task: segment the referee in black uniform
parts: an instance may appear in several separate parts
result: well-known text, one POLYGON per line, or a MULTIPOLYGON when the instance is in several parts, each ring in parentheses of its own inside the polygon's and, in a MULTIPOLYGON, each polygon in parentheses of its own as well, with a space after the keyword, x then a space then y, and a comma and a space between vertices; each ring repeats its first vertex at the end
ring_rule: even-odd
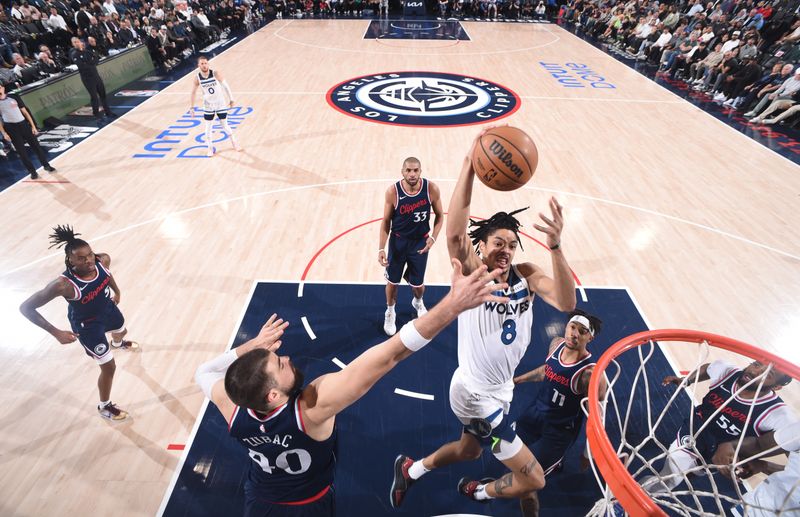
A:
POLYGON ((90 96, 93 113, 94 117, 99 117, 99 104, 102 103, 106 118, 115 116, 110 109, 107 102, 105 86, 99 74, 96 66, 99 60, 97 55, 92 48, 87 48, 83 42, 78 37, 73 37, 71 40, 73 47, 70 51, 69 55, 72 62, 76 64, 82 81, 90 96))
POLYGON ((22 162, 30 174, 32 180, 39 177, 29 157, 24 143, 28 143, 38 156, 41 163, 46 171, 51 172, 56 171, 49 163, 45 152, 40 146, 36 137, 38 131, 32 118, 20 98, 7 96, 4 86, 0 85, 0 130, 4 139, 11 141, 22 162))

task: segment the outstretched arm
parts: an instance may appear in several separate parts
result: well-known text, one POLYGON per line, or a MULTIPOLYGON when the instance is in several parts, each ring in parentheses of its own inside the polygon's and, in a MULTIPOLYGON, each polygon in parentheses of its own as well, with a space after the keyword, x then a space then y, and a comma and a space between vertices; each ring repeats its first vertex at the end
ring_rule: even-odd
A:
POLYGON ((551 214, 550 218, 541 213, 539 215, 544 225, 534 224, 534 228, 546 234, 546 242, 551 251, 553 279, 546 275, 542 269, 533 264, 526 264, 521 271, 535 292, 541 296, 547 303, 561 311, 572 311, 576 306, 575 283, 571 270, 564 255, 561 245, 561 235, 564 225, 562 207, 555 198, 551 196, 549 203, 551 214))
POLYGON ((234 410, 235 406, 226 393, 224 385, 224 377, 229 366, 239 357, 256 348, 264 348, 271 351, 277 350, 281 345, 280 339, 288 323, 273 314, 264 325, 258 335, 240 346, 225 353, 199 366, 195 374, 195 381, 201 388, 203 392, 217 407, 225 419, 229 422, 234 410))
POLYGON ((476 138, 464 159, 461 171, 449 205, 446 229, 447 246, 450 258, 458 259, 464 266, 464 272, 469 273, 480 266, 480 261, 472 249, 469 237, 466 232, 469 218, 472 191, 475 175, 471 160, 472 152, 480 136, 484 134, 488 127, 476 138))
POLYGON ((400 362, 431 340, 463 311, 490 301, 505 303, 507 298, 493 295, 494 290, 507 288, 506 284, 491 284, 492 280, 497 280, 502 273, 500 269, 488 274, 484 265, 468 276, 464 276, 459 261, 452 259, 454 268, 451 291, 426 314, 403 327, 401 331, 386 341, 367 350, 341 371, 323 376, 312 382, 303 392, 304 414, 306 419, 317 425, 323 425, 344 409, 359 399, 380 379, 400 362))
MULTIPOLYGON (((711 379, 707 371, 710 363, 707 363, 702 365, 695 371, 686 376, 687 382, 686 387, 692 385, 695 381, 700 382, 711 379)), ((671 376, 666 376, 662 381, 662 385, 672 384, 679 386, 683 381, 685 377, 671 376)))
POLYGON ((37 292, 32 295, 20 305, 20 312, 29 320, 36 325, 48 332, 62 344, 67 344, 75 341, 79 337, 75 333, 58 329, 46 320, 36 309, 46 304, 57 297, 72 298, 75 294, 75 288, 66 280, 59 277, 46 286, 45 288, 37 292))

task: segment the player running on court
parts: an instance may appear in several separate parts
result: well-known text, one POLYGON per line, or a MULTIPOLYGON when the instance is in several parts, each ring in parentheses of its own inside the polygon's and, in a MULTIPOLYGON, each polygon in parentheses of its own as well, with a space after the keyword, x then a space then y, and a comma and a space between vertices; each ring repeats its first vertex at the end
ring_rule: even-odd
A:
POLYGON ((484 446, 490 446, 494 456, 511 470, 497 481, 481 482, 462 478, 458 488, 460 493, 476 501, 486 501, 493 498, 523 498, 544 486, 543 471, 537 460, 511 428, 507 418, 513 394, 515 370, 530 343, 533 320, 533 297, 538 294, 549 304, 562 311, 574 310, 576 302, 574 281, 561 247, 562 208, 554 197, 550 199, 551 219, 540 213, 544 225, 533 225, 536 229, 546 234, 555 278, 548 277, 542 268, 532 263, 513 264, 514 255, 520 243, 518 235, 520 224, 512 213, 499 212, 486 221, 469 221, 469 212, 475 173, 471 165, 472 150, 467 154, 448 210, 447 243, 450 256, 462 262, 467 272, 483 266, 502 269, 501 281, 508 283, 508 288, 497 293, 509 297, 510 302, 502 304, 487 302, 458 316, 458 367, 453 376, 450 387, 450 406, 463 426, 460 440, 446 444, 432 454, 416 461, 402 454, 396 458, 390 498, 392 507, 399 507, 411 485, 430 470, 458 462, 477 459, 481 456, 484 446), (466 233, 468 222, 471 232, 466 233))

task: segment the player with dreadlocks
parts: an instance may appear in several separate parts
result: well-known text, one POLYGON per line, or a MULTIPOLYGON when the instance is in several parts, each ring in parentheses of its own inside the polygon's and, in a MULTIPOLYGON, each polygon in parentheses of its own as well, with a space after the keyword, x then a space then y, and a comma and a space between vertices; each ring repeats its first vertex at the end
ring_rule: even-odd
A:
POLYGON ((139 347, 135 342, 123 340, 126 332, 124 317, 116 305, 120 302, 120 290, 109 270, 111 259, 106 253, 94 253, 87 242, 79 238, 70 226, 57 226, 51 236, 51 248, 64 246, 66 270, 43 289, 30 296, 20 307, 22 314, 32 322, 48 332, 63 345, 79 340, 88 355, 96 360, 101 370, 98 380, 100 402, 97 408, 100 416, 113 421, 124 420, 129 415, 111 402, 110 395, 115 369, 115 362, 106 337, 108 331, 112 336, 111 348, 131 350, 139 347), (60 295, 68 301, 68 317, 73 331, 61 330, 50 323, 36 310, 60 295))
POLYGON ((485 303, 458 316, 458 369, 454 372, 450 386, 450 406, 463 426, 460 440, 445 444, 432 454, 416 461, 404 455, 397 456, 394 466, 394 479, 390 494, 391 504, 396 508, 400 506, 410 486, 424 474, 435 468, 481 457, 484 446, 489 446, 494 456, 512 471, 499 478, 475 481, 462 477, 457 491, 473 500, 484 502, 494 498, 520 498, 524 515, 537 515, 537 509, 530 506, 528 495, 544 487, 544 473, 536 458, 516 435, 507 419, 514 388, 514 372, 530 343, 533 320, 533 296, 537 295, 550 305, 562 311, 574 310, 576 302, 574 282, 561 246, 561 233, 563 226, 562 207, 554 197, 549 200, 551 218, 539 213, 544 224, 533 226, 545 234, 550 249, 554 278, 547 276, 540 266, 530 263, 512 264, 516 250, 520 246, 519 231, 521 224, 514 216, 523 210, 500 212, 485 221, 469 221, 469 215, 475 172, 471 164, 472 150, 467 154, 449 206, 446 231, 449 256, 461 261, 468 272, 485 265, 491 270, 498 268, 504 272, 499 281, 507 282, 509 288, 498 293, 511 299, 505 304, 485 303))

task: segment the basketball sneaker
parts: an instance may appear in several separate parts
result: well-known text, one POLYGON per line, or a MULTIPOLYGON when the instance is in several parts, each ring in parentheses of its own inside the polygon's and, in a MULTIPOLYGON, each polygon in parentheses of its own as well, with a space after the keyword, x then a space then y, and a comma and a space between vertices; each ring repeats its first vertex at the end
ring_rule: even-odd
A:
POLYGON ((390 500, 392 508, 396 509, 400 507, 409 488, 416 480, 410 477, 409 473, 409 469, 414 462, 413 459, 404 455, 400 455, 395 459, 394 466, 394 476, 390 494, 390 500))
POLYGON ((493 478, 484 478, 479 481, 475 480, 470 480, 470 478, 465 476, 460 479, 458 485, 458 492, 471 500, 484 504, 488 503, 490 499, 479 500, 475 498, 475 492, 480 485, 489 483, 496 480, 493 478))
POLYGON ((98 405, 97 408, 100 415, 102 417, 112 421, 120 421, 125 420, 129 416, 127 412, 121 409, 112 402, 109 402, 103 406, 98 405))
POLYGON ((384 325, 383 328, 385 333, 389 336, 393 336, 396 332, 396 324, 395 320, 396 316, 394 311, 387 309, 385 313, 384 325))
POLYGON ((412 307, 416 310, 417 314, 417 317, 420 317, 427 313, 427 309, 426 308, 423 300, 421 299, 417 302, 417 298, 413 298, 411 303, 412 307))
POLYGON ((134 341, 123 340, 119 345, 112 340, 111 344, 113 348, 123 350, 137 350, 140 348, 138 343, 134 341))

